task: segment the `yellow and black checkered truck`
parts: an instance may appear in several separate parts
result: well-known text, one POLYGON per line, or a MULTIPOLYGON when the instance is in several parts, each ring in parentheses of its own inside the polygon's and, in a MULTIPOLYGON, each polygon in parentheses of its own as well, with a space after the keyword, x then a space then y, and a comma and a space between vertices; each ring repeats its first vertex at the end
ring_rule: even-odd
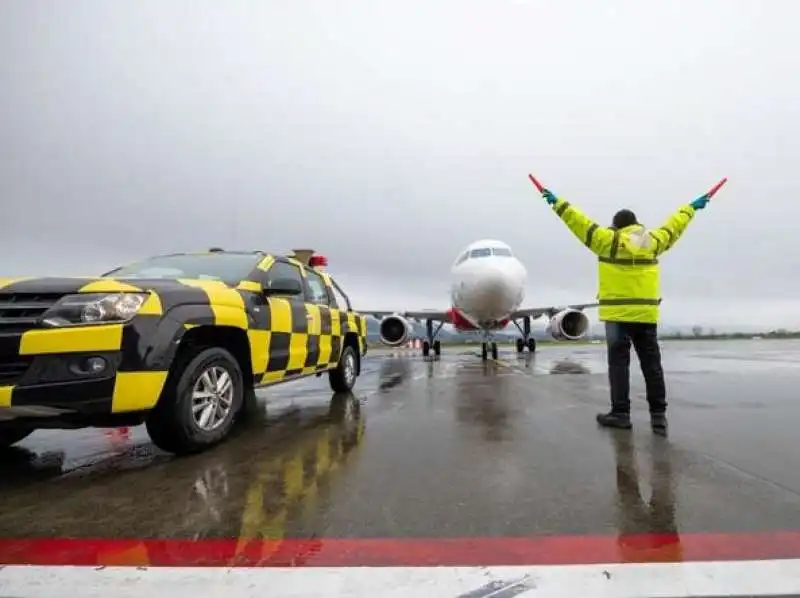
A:
POLYGON ((207 252, 156 256, 114 270, 96 278, 0 279, 0 446, 10 446, 40 428, 112 427, 144 423, 155 445, 174 454, 197 452, 221 441, 254 396, 254 388, 327 373, 334 392, 348 391, 353 387, 367 349, 365 318, 353 310, 345 292, 323 268, 327 260, 308 249, 282 255, 257 251, 227 251, 215 247, 207 252))

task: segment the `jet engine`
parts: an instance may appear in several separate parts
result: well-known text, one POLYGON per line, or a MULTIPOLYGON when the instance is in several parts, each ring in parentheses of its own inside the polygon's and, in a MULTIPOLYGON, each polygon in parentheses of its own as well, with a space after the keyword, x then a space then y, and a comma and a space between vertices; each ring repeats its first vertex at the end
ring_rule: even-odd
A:
POLYGON ((389 346, 399 346, 404 344, 408 341, 413 329, 410 323, 405 319, 398 315, 394 314, 384 317, 380 322, 379 327, 379 331, 381 342, 389 346))
POLYGON ((589 326, 589 321, 587 316, 581 311, 567 308, 557 313, 550 321, 548 326, 549 332, 555 340, 580 340, 586 333, 589 326))

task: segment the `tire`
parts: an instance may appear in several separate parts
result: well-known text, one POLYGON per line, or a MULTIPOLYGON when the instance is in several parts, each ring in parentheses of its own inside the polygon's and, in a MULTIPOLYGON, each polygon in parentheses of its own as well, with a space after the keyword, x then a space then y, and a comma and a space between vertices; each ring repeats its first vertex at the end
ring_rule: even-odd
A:
POLYGON ((146 421, 146 428, 154 444, 160 449, 179 455, 197 453, 216 445, 227 437, 242 407, 245 395, 244 380, 240 366, 231 353, 221 347, 197 348, 176 360, 158 404, 150 413, 146 421), (230 391, 223 393, 222 398, 212 398, 210 410, 199 410, 195 416, 193 392, 202 391, 215 376, 219 380, 223 380, 223 372, 229 376, 231 381, 230 391), (225 413, 216 421, 212 418, 220 413, 211 409, 215 403, 225 413), (202 427, 204 414, 213 416, 202 427))
POLYGON ((0 449, 8 448, 24 439, 33 433, 33 429, 14 427, 9 426, 0 428, 0 449))
POLYGON ((336 368, 330 371, 329 380, 331 389, 335 392, 347 392, 351 391, 355 384, 357 376, 358 366, 358 360, 356 352, 351 345, 346 345, 343 350, 336 368))

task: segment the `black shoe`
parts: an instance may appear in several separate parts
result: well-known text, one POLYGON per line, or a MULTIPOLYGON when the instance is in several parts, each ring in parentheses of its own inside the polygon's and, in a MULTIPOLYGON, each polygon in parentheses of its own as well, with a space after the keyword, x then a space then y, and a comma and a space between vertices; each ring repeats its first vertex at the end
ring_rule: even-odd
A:
POLYGON ((651 414, 651 426, 653 433, 658 434, 656 435, 666 436, 668 431, 668 424, 667 419, 665 414, 661 413, 657 413, 655 414, 651 414))
POLYGON ((625 413, 612 412, 602 414, 598 414, 596 418, 598 424, 604 427, 623 429, 628 429, 632 428, 629 414, 625 413))

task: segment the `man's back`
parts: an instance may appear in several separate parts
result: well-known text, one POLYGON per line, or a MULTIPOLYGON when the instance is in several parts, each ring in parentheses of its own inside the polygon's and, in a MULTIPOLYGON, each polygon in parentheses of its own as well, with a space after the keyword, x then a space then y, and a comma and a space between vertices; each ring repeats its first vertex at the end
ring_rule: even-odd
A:
POLYGON ((658 321, 658 307, 660 303, 660 286, 656 239, 641 224, 635 224, 612 232, 611 243, 608 251, 598 254, 598 281, 599 319, 605 321, 617 321, 653 323, 658 321))

